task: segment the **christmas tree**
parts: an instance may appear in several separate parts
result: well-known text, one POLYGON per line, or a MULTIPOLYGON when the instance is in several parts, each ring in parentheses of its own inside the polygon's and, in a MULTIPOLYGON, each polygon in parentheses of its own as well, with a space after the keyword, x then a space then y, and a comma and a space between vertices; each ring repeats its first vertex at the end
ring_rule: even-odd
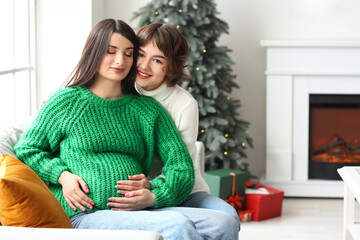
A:
POLYGON ((189 91, 198 102, 199 108, 199 131, 198 140, 203 142, 206 148, 205 161, 205 166, 206 170, 222 168, 226 168, 239 169, 248 171, 247 166, 242 159, 247 157, 245 151, 249 146, 252 147, 252 139, 248 132, 249 123, 240 119, 238 110, 241 105, 239 100, 232 99, 230 96, 233 88, 240 88, 234 81, 236 77, 232 72, 231 67, 234 63, 228 55, 230 51, 227 47, 221 46, 216 46, 219 36, 223 33, 228 33, 228 27, 227 23, 216 17, 218 13, 216 9, 216 4, 211 0, 153 0, 134 13, 133 19, 138 19, 138 27, 144 26, 153 22, 163 22, 171 24, 177 27, 187 40, 189 45, 189 65, 186 72, 191 75, 191 79, 185 79, 180 85, 189 91))

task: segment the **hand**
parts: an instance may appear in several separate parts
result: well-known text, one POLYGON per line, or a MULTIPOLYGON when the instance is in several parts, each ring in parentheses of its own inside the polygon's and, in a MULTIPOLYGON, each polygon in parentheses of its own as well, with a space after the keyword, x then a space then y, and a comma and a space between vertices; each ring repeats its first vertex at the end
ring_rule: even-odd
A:
POLYGON ((62 172, 58 180, 58 181, 62 186, 63 194, 66 201, 73 210, 76 212, 77 208, 84 212, 85 212, 85 207, 92 209, 94 204, 94 202, 84 193, 89 193, 89 190, 87 185, 84 180, 80 177, 67 171, 63 171, 65 172, 62 172))
POLYGON ((155 204, 155 200, 156 200, 155 196, 150 190, 146 189, 143 189, 134 191, 130 192, 126 192, 125 197, 113 197, 109 198, 109 202, 110 201, 106 206, 111 207, 111 210, 121 211, 140 210, 145 208, 154 206, 155 204))
POLYGON ((117 193, 126 195, 125 194, 130 191, 134 191, 138 190, 145 189, 151 190, 151 184, 144 174, 140 174, 136 175, 130 176, 129 177, 130 180, 123 180, 116 182, 119 184, 114 187, 120 190, 117 193))

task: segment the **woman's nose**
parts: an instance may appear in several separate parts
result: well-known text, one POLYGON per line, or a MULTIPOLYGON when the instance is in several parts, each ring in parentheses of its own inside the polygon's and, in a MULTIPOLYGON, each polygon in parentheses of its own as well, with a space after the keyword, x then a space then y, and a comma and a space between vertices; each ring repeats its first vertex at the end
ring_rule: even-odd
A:
POLYGON ((145 70, 149 68, 149 61, 145 59, 143 59, 139 60, 141 59, 138 60, 139 64, 140 67, 145 70))
POLYGON ((120 65, 121 64, 123 63, 123 58, 122 54, 117 54, 115 57, 115 63, 120 65))

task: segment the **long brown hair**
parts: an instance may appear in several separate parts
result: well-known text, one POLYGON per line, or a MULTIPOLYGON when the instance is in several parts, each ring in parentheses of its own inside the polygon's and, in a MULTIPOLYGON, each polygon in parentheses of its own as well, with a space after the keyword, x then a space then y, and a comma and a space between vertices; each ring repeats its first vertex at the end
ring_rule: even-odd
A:
POLYGON ((90 32, 86 41, 80 60, 64 84, 65 87, 78 86, 84 86, 88 87, 92 85, 95 79, 95 77, 99 69, 103 58, 106 54, 111 35, 114 33, 118 33, 126 38, 134 45, 133 60, 132 66, 127 76, 123 79, 121 84, 123 93, 129 93, 138 94, 134 86, 137 71, 136 66, 139 44, 135 33, 130 26, 121 20, 110 19, 106 19, 97 23, 90 32))
POLYGON ((189 48, 188 49, 188 44, 184 36, 173 26, 169 24, 165 23, 153 23, 139 29, 137 32, 137 37, 138 37, 140 46, 144 46, 150 42, 154 41, 159 50, 163 52, 167 60, 168 66, 168 71, 165 80, 168 86, 172 87, 178 83, 184 78, 189 78, 190 76, 184 73, 184 69, 187 65, 186 64, 189 48))

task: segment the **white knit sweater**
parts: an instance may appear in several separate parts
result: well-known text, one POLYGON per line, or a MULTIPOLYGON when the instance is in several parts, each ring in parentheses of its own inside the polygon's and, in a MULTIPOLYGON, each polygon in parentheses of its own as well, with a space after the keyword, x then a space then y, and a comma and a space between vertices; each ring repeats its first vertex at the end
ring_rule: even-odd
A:
MULTIPOLYGON (((192 97, 192 95, 178 85, 174 87, 168 87, 165 83, 156 89, 151 91, 147 91, 142 88, 136 84, 136 88, 139 93, 144 95, 149 96, 157 100, 167 111, 173 120, 183 140, 184 141, 193 160, 194 161, 196 153, 196 144, 198 129, 199 118, 198 107, 197 101, 192 97)), ((195 175, 195 184, 193 189, 191 193, 203 191, 210 193, 209 188, 201 174, 200 170, 199 170, 194 163, 195 175)))

